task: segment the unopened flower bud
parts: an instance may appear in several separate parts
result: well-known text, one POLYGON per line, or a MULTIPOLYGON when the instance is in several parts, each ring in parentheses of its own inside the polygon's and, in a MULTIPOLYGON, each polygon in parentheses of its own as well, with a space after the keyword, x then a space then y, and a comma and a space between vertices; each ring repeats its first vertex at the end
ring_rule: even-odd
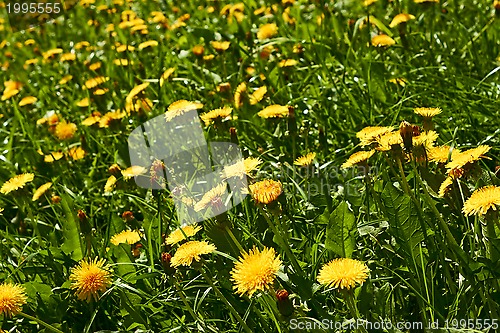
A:
POLYGON ((164 269, 166 273, 171 274, 172 274, 175 272, 175 268, 171 266, 171 263, 172 255, 166 252, 162 252, 164 253, 161 253, 161 262, 164 269))
POLYGON ((413 146, 413 140, 412 142, 413 134, 413 126, 409 123, 406 121, 402 121, 404 122, 401 122, 399 130, 400 130, 400 134, 402 138, 404 146, 406 151, 409 152, 412 150, 413 146))
POLYGON ((282 289, 283 290, 278 290, 276 293, 277 302, 277 306, 280 313, 285 317, 290 317, 293 313, 294 309, 292 301, 289 298, 289 294, 286 290, 282 289))

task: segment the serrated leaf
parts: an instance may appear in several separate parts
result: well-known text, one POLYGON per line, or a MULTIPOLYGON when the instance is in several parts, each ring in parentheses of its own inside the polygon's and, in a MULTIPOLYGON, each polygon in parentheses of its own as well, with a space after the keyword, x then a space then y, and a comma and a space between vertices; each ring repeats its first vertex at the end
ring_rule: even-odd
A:
POLYGON ((338 255, 345 258, 350 258, 354 250, 356 241, 355 237, 356 235, 356 225, 354 213, 349 208, 347 202, 344 201, 330 214, 329 221, 326 232, 326 240, 325 244, 326 248, 338 255))
POLYGON ((412 263, 412 269, 416 269, 421 263, 419 246, 423 242, 424 237, 418 217, 417 210, 410 197, 395 187, 389 182, 385 187, 381 195, 384 206, 384 210, 390 225, 388 231, 395 239, 404 256, 412 263))
POLYGON ((72 259, 78 261, 83 258, 83 244, 82 239, 80 236, 80 227, 79 223, 76 219, 74 213, 76 210, 74 209, 73 200, 69 195, 65 193, 61 193, 62 198, 61 203, 65 216, 59 220, 61 221, 63 234, 64 238, 64 242, 61 247, 62 251, 67 254, 70 254, 72 259))

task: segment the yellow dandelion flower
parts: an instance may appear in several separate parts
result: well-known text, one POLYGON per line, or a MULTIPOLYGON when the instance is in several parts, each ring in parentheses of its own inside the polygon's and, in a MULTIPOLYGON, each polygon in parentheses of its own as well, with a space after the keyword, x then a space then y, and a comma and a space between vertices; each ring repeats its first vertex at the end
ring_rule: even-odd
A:
POLYGON ((476 148, 470 149, 466 151, 460 153, 455 156, 455 158, 452 158, 451 162, 447 163, 445 167, 450 170, 451 169, 456 169, 461 168, 467 164, 477 161, 482 158, 489 158, 484 156, 492 147, 485 145, 481 145, 476 148))
POLYGON ((257 168, 263 161, 257 158, 249 157, 239 161, 233 164, 225 166, 222 173, 223 178, 228 179, 226 178, 236 177, 243 178, 244 175, 250 175, 251 172, 257 169, 257 168))
POLYGON ((267 88, 266 86, 262 86, 253 92, 249 97, 249 103, 252 105, 254 105, 261 101, 267 92, 267 88))
POLYGON ((133 177, 138 176, 147 172, 147 169, 141 166, 133 166, 121 171, 121 173, 124 179, 127 180, 133 177))
POLYGON ((276 104, 267 107, 257 113, 257 115, 263 118, 276 118, 276 117, 280 118, 287 117, 289 114, 289 108, 290 107, 276 104))
POLYGON ((76 124, 72 123, 68 123, 65 121, 61 121, 63 122, 60 122, 56 125, 54 135, 60 140, 65 140, 73 138, 74 135, 77 130, 77 128, 76 124))
POLYGON ((59 80, 59 84, 62 85, 63 85, 70 81, 71 79, 72 81, 73 76, 71 75, 67 75, 65 76, 59 80))
POLYGON ((453 183, 453 177, 448 176, 442 183, 440 186, 438 193, 439 197, 444 197, 449 191, 453 183))
POLYGON ((377 35, 373 37, 371 42, 373 46, 378 47, 385 47, 394 45, 395 43, 394 38, 393 40, 390 36, 383 34, 379 35, 377 35))
POLYGON ((162 87, 165 81, 172 75, 175 70, 175 67, 170 67, 172 68, 168 68, 161 76, 159 81, 160 87, 162 87))
POLYGON ((178 243, 186 239, 193 236, 202 229, 200 226, 196 225, 188 225, 177 229, 170 234, 166 239, 166 244, 171 245, 178 243))
POLYGON ((215 50, 220 52, 224 51, 228 49, 230 45, 230 42, 228 41, 211 41, 210 43, 215 50))
POLYGON ((93 93, 93 95, 99 96, 103 95, 109 91, 109 89, 107 88, 100 88, 96 89, 93 93))
POLYGON ((97 63, 90 64, 88 67, 90 70, 95 71, 99 69, 100 67, 101 69, 102 63, 100 62, 95 62, 97 63))
POLYGON ((400 146, 403 144, 403 140, 399 131, 392 131, 394 132, 389 132, 384 134, 381 136, 376 138, 377 145, 376 150, 383 151, 387 151, 391 150, 394 146, 400 146))
POLYGON ((107 113, 99 119, 99 127, 102 128, 107 128, 113 120, 118 120, 123 118, 127 115, 126 112, 122 112, 121 110, 117 110, 115 111, 111 111, 107 113))
POLYGON ((247 90, 247 86, 245 82, 241 82, 237 87, 235 91, 234 98, 234 102, 236 110, 237 109, 241 106, 242 102, 241 100, 242 96, 241 95, 247 90))
POLYGON ((135 49, 135 47, 131 45, 122 44, 122 45, 117 46, 116 49, 117 52, 120 53, 127 51, 134 51, 135 49))
POLYGON ((363 2, 363 6, 367 7, 377 2, 379 0, 364 0, 363 2))
POLYGON ((114 190, 117 179, 116 178, 114 175, 111 175, 107 180, 105 185, 104 187, 104 191, 105 193, 109 193, 113 191, 114 190))
POLYGON ((47 182, 39 187, 34 193, 32 199, 32 201, 37 201, 52 185, 52 183, 51 182, 47 182))
POLYGON ((63 49, 59 48, 54 48, 42 53, 43 58, 46 59, 52 58, 54 56, 58 54, 59 54, 63 53, 63 49))
POLYGON ((140 241, 141 239, 141 233, 135 230, 125 230, 121 232, 112 236, 110 240, 110 241, 113 245, 117 246, 120 244, 134 244, 140 241))
POLYGON ((464 204, 462 211, 465 216, 476 215, 483 215, 487 213, 489 209, 496 210, 500 203, 500 186, 489 185, 481 188, 474 191, 464 204))
POLYGON ((349 157, 347 161, 343 163, 341 167, 342 169, 346 169, 365 161, 369 159, 375 152, 375 150, 371 150, 369 151, 360 151, 353 154, 349 157))
POLYGON ((426 147, 427 148, 432 148, 439 135, 438 133, 432 130, 428 131, 426 131, 421 133, 420 135, 412 137, 412 141, 414 146, 418 146, 421 145, 426 147))
POLYGON ((285 60, 281 60, 278 64, 278 67, 282 68, 283 67, 292 67, 298 64, 298 61, 294 59, 283 59, 285 60))
POLYGON ((154 47, 158 46, 158 41, 154 40, 148 40, 150 41, 146 41, 139 44, 138 49, 141 50, 142 50, 149 47, 154 47))
POLYGON ((76 43, 74 48, 77 50, 81 50, 82 49, 90 46, 90 43, 87 41, 81 41, 77 43, 76 43))
POLYGON ((59 60, 62 62, 68 61, 72 61, 76 60, 76 54, 74 53, 64 53, 66 54, 62 54, 59 60))
POLYGON ((296 23, 296 19, 290 15, 290 7, 287 7, 283 12, 282 17, 284 21, 288 24, 293 25, 296 23))
POLYGON ((225 183, 218 185, 211 189, 203 195, 203 197, 195 204, 194 209, 198 212, 219 201, 220 201, 221 197, 226 193, 226 187, 227 187, 225 183))
POLYGON ((169 26, 169 30, 171 30, 172 31, 184 26, 186 26, 186 23, 182 21, 176 20, 173 24, 169 26))
POLYGON ((165 117, 166 121, 169 121, 173 119, 178 116, 190 111, 203 108, 204 105, 201 103, 193 102, 185 100, 179 100, 175 102, 174 102, 170 105, 165 113, 165 117))
POLYGON ((391 28, 393 28, 401 24, 403 24, 415 19, 415 16, 410 14, 402 13, 400 14, 398 14, 394 17, 389 26, 391 28))
POLYGON ((312 164, 316 156, 316 153, 312 152, 309 153, 303 156, 298 157, 294 162, 294 165, 301 166, 307 166, 312 164))
POLYGON ((282 194, 283 188, 281 182, 267 179, 255 183, 249 186, 250 192, 253 198, 257 203, 268 204, 273 202, 282 194))
POLYGON ((130 65, 128 64, 133 64, 133 61, 128 61, 130 60, 123 58, 119 58, 121 59, 116 59, 112 62, 117 66, 122 66, 124 67, 130 65))
POLYGON ((393 129, 392 127, 370 126, 364 128, 358 132, 357 131, 356 136, 361 142, 360 141, 361 146, 366 146, 371 144, 375 142, 377 142, 377 138, 387 133, 392 131, 393 129))
POLYGON ((202 114, 200 117, 202 119, 206 126, 207 126, 212 123, 216 120, 221 119, 219 120, 224 120, 229 118, 231 114, 232 110, 232 108, 225 106, 222 108, 218 108, 202 114))
POLYGON ((106 82, 109 81, 110 78, 109 77, 99 76, 98 77, 87 79, 84 85, 84 87, 87 89, 91 89, 96 87, 101 84, 106 82))
POLYGON ((4 183, 0 189, 0 193, 7 194, 18 189, 22 188, 29 182, 33 181, 34 177, 34 174, 30 173, 22 173, 24 174, 17 175, 11 178, 4 183))
POLYGON ((8 282, 3 282, 0 286, 0 314, 3 314, 7 317, 11 317, 22 311, 22 307, 26 302, 28 298, 25 293, 25 288, 21 285, 8 282))
POLYGON ((125 99, 126 102, 131 102, 134 97, 138 95, 145 89, 149 86, 149 82, 145 82, 131 89, 129 93, 125 99))
POLYGON ((22 106, 34 104, 37 100, 37 98, 33 96, 27 96, 29 97, 25 97, 19 102, 19 106, 22 106))
POLYGON ((211 253, 216 250, 216 246, 205 241, 190 241, 183 244, 179 247, 174 255, 171 260, 171 264, 173 267, 177 267, 181 265, 190 266, 193 260, 198 261, 201 259, 201 255, 211 253))
POLYGON ((44 162, 48 163, 52 163, 53 162, 61 159, 64 155, 62 152, 58 151, 56 152, 52 152, 49 154, 44 156, 44 162))
POLYGON ((267 6, 263 6, 255 10, 254 11, 254 15, 256 15, 257 16, 267 12, 269 12, 270 15, 270 11, 267 6))
POLYGON ((31 65, 36 64, 40 61, 39 60, 38 58, 32 58, 34 59, 30 59, 26 60, 23 66, 24 69, 26 69, 31 65))
POLYGON ((407 82, 408 81, 404 78, 393 78, 389 80, 389 82, 394 84, 399 85, 403 87, 406 86, 407 82))
POLYGON ((264 247, 262 251, 255 247, 247 253, 242 253, 235 265, 231 271, 231 279, 234 284, 235 293, 242 295, 246 294, 250 297, 259 290, 263 291, 269 288, 273 284, 282 263, 279 257, 273 248, 264 247))
POLYGON ((433 147, 427 152, 428 160, 433 162, 440 163, 444 163, 448 162, 448 157, 452 157, 450 158, 453 159, 460 153, 459 149, 455 148, 452 150, 450 146, 444 145, 446 146, 441 146, 433 147), (451 156, 450 154, 451 151, 451 156))
POLYGON ((101 114, 98 112, 93 112, 92 115, 83 120, 81 123, 84 126, 91 126, 97 123, 98 123, 101 118, 101 114))
POLYGON ((344 258, 337 258, 324 265, 320 270, 317 278, 318 282, 329 287, 333 287, 339 289, 350 289, 356 286, 356 284, 361 284, 368 278, 369 268, 362 262, 354 259, 344 258))
POLYGON ((84 259, 79 262, 77 266, 71 269, 70 280, 72 280, 71 288, 75 290, 78 299, 90 302, 92 299, 97 300, 100 292, 105 292, 110 286, 112 282, 112 275, 110 266, 107 264, 105 259, 100 259, 96 258, 87 260, 84 259))
POLYGON ((414 0, 414 2, 419 4, 422 3, 439 3, 439 0, 414 0))
POLYGON ((276 24, 274 23, 269 23, 260 26, 258 31, 257 34, 257 38, 260 40, 264 40, 270 38, 274 36, 278 33, 278 28, 276 24))
POLYGON ((3 93, 1 99, 3 101, 7 100, 16 95, 20 92, 20 90, 15 88, 6 88, 3 93))
POLYGON ((82 107, 88 107, 90 103, 90 101, 88 97, 87 97, 85 98, 84 98, 76 103, 77 106, 82 107))
POLYGON ((419 115, 423 117, 430 118, 442 113, 442 112, 441 108, 424 107, 414 108, 414 113, 419 115))
POLYGON ((77 160, 82 159, 85 155, 86 153, 84 149, 78 146, 79 147, 73 147, 68 150, 67 153, 73 160, 77 160))

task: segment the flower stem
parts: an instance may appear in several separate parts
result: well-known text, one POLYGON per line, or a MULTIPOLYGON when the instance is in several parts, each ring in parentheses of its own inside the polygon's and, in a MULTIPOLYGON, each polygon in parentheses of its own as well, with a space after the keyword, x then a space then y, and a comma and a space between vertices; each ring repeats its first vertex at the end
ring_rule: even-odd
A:
POLYGON ((198 315, 196 314, 191 306, 187 300, 187 299, 181 287, 178 282, 175 278, 169 278, 169 281, 174 284, 175 287, 179 296, 186 307, 189 313, 190 313, 194 320, 203 324, 204 322, 202 317, 200 321, 198 318, 198 315))
POLYGON ((495 229, 495 223, 494 214, 490 212, 489 211, 486 215, 485 219, 486 225, 487 230, 486 228, 488 238, 489 256, 492 262, 497 262, 500 256, 498 251, 495 247, 494 241, 495 242, 497 237, 495 229))
POLYGON ((223 302, 242 327, 245 332, 248 333, 252 333, 252 331, 234 308, 233 306, 215 285, 210 277, 205 271, 203 268, 200 268, 200 271, 202 275, 203 275, 205 279, 213 289, 217 295, 223 302))
POLYGON ((368 333, 366 329, 363 325, 359 325, 357 320, 361 318, 360 317, 359 311, 357 307, 353 292, 352 290, 342 290, 342 293, 351 314, 356 321, 356 329, 355 331, 366 333, 368 333))
POLYGON ((225 229, 229 236, 231 238, 233 242, 237 247, 240 252, 241 253, 245 253, 245 251, 239 241, 237 240, 232 231, 228 226, 229 225, 225 225, 225 229))
POLYGON ((262 207, 258 207, 261 211, 261 212, 275 236, 277 237, 279 244, 284 250, 286 254, 290 260, 292 265, 293 266, 295 271, 302 276, 304 276, 303 270, 302 269, 292 251, 289 244, 285 239, 281 233, 263 210, 262 207))
POLYGON ((19 312, 19 316, 20 315, 30 320, 32 320, 45 327, 53 332, 60 333, 64 333, 64 332, 58 329, 47 323, 42 320, 35 317, 27 314, 23 312, 19 312))

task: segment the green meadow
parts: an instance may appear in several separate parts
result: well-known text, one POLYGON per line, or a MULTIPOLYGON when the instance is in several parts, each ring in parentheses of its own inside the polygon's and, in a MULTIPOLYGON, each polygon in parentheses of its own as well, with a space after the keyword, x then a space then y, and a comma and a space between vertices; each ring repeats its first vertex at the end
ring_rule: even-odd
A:
MULTIPOLYGON (((500 158, 500 72, 500 2, 496 0, 286 0, 260 1, 82 0, 78 2, 38 2, 30 19, 30 3, 0 2, 0 222, 0 332, 468 332, 496 332, 500 325, 500 158), (135 165, 129 138, 134 130, 156 119, 160 127, 179 123, 192 114, 199 136, 209 144, 199 151, 216 156, 217 142, 236 147, 242 157, 219 166, 201 165, 197 152, 184 160, 198 178, 213 172, 219 181, 195 195, 180 183, 165 179, 164 175, 180 169, 181 159, 153 156, 147 165, 135 165)), ((159 136, 165 147, 187 144, 189 137, 159 136)))

